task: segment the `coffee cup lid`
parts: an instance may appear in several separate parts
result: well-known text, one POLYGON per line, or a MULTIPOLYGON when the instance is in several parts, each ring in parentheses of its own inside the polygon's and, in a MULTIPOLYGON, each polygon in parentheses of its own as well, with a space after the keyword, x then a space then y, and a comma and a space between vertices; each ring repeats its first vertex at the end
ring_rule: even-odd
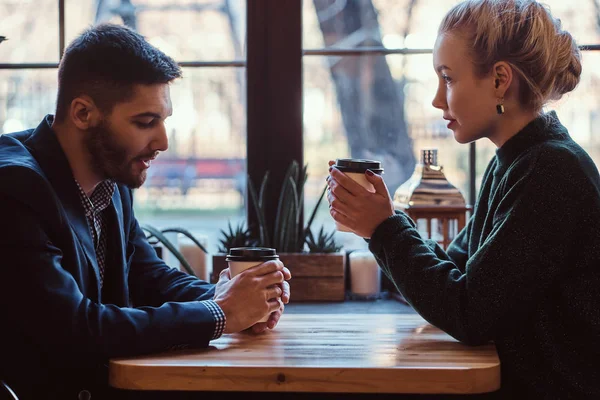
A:
POLYGON ((377 174, 383 174, 383 169, 380 161, 373 160, 359 159, 337 159, 336 162, 335 167, 343 172, 353 172, 364 173, 368 169, 372 171, 377 174))
POLYGON ((264 260, 264 261, 277 259, 279 258, 274 248, 252 247, 239 247, 237 248, 231 248, 226 258, 226 261, 245 261, 264 260))

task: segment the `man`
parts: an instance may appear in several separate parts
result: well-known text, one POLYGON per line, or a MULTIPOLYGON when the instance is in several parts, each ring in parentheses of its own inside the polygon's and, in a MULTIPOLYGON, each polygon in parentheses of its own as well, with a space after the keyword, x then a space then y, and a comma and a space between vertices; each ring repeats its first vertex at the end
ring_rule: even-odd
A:
POLYGON ((279 262, 269 262, 229 280, 228 272, 222 273, 216 286, 168 267, 148 243, 133 213, 131 189, 142 185, 153 159, 169 146, 163 121, 172 113, 168 84, 181 76, 181 70, 173 60, 146 42, 142 36, 124 27, 107 24, 88 29, 69 45, 60 64, 56 114, 46 116, 37 128, 0 137, 0 247, 0 318, 2 322, 0 348, 0 377, 12 387, 20 398, 52 399, 105 398, 107 392, 106 367, 109 358, 136 355, 187 347, 203 347, 223 333, 232 333, 251 328, 256 332, 275 327, 289 298, 289 271, 279 262), (268 323, 254 324, 266 313, 271 313, 268 323))

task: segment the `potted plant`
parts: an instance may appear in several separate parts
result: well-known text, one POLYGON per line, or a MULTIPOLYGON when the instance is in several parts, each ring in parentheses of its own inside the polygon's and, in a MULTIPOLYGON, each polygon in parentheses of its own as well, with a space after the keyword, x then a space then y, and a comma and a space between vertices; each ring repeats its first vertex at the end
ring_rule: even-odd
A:
MULTIPOLYGON (((311 226, 319 206, 325 194, 327 186, 325 186, 305 226, 300 219, 300 205, 302 201, 304 185, 307 179, 306 166, 300 170, 298 163, 294 161, 287 170, 280 192, 273 235, 266 224, 264 195, 269 176, 268 170, 263 178, 259 190, 256 190, 250 179, 247 180, 251 203, 258 220, 258 237, 253 239, 248 230, 238 230, 239 234, 248 244, 263 247, 271 247, 276 248, 282 262, 290 269, 293 277, 290 282, 293 292, 293 301, 342 301, 345 297, 345 254, 335 240, 335 231, 327 233, 322 226, 316 234, 312 233, 311 226)), ((212 280, 217 279, 221 270, 226 268, 225 255, 230 247, 223 246, 222 253, 213 256, 213 267, 212 280)), ((235 232, 230 229, 229 234, 222 232, 226 243, 232 243, 235 232)))
POLYGON ((229 249, 237 247, 254 247, 258 245, 256 240, 253 238, 249 229, 245 227, 245 222, 241 221, 235 228, 232 227, 231 222, 228 222, 228 231, 220 230, 221 238, 219 241, 218 253, 212 256, 213 267, 210 277, 210 281, 214 283, 218 281, 220 272, 227 267, 225 259, 226 255, 229 251, 229 249))
POLYGON ((162 248, 158 245, 163 245, 168 251, 176 257, 182 267, 188 274, 199 277, 203 279, 190 262, 179 249, 177 245, 172 242, 165 234, 172 233, 182 234, 188 238, 208 257, 208 251, 194 235, 184 228, 176 227, 163 228, 162 230, 148 224, 145 224, 140 227, 146 232, 146 237, 156 250, 159 256, 164 259, 164 254, 162 254, 162 248))

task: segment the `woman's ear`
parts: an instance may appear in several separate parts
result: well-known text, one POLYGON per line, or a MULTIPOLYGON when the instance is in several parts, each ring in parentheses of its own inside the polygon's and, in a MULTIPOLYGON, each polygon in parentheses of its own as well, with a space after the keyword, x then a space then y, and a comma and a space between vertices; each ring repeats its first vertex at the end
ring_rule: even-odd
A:
POLYGON ((501 61, 503 62, 498 62, 493 66, 492 75, 494 86, 495 94, 497 98, 504 98, 506 93, 508 89, 511 85, 513 80, 513 70, 511 66, 507 62, 501 61))

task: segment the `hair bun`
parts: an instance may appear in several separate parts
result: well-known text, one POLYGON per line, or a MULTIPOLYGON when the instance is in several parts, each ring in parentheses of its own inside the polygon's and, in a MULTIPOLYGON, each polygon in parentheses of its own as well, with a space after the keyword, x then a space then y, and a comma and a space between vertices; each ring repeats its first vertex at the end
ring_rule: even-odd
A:
POLYGON ((561 30, 556 34, 556 61, 554 71, 556 71, 556 75, 552 92, 550 99, 558 99, 563 95, 572 91, 576 88, 580 81, 582 70, 581 57, 581 53, 572 36, 569 32, 561 30))

